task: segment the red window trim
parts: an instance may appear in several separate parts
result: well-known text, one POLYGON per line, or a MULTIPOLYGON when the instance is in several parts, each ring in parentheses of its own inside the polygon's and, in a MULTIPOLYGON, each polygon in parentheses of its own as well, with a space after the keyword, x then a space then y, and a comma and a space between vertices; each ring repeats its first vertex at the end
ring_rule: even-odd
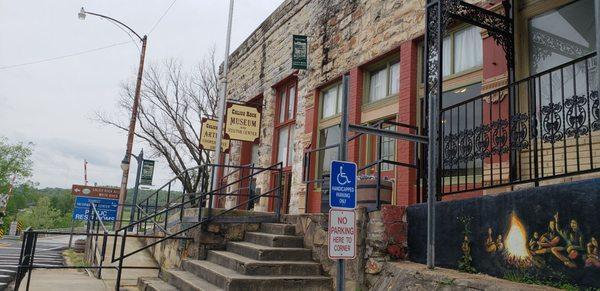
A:
MULTIPOLYGON (((288 126, 295 124, 297 111, 297 98, 298 94, 297 85, 297 79, 288 80, 288 82, 282 83, 276 88, 275 116, 274 125, 273 144, 275 149, 272 154, 272 161, 277 164, 277 159, 279 152, 279 138, 280 130, 288 126), (282 90, 286 95, 285 114, 284 121, 280 123, 281 103, 281 94, 282 90), (289 94, 291 88, 295 89, 293 98, 294 106, 293 115, 290 119, 289 114, 289 103, 292 99, 289 94)), ((284 166, 284 169, 287 170, 291 169, 291 161, 286 161, 288 166, 284 166)), ((291 135, 288 132, 288 151, 289 151, 291 135)), ((284 158, 287 159, 288 155, 284 158)))

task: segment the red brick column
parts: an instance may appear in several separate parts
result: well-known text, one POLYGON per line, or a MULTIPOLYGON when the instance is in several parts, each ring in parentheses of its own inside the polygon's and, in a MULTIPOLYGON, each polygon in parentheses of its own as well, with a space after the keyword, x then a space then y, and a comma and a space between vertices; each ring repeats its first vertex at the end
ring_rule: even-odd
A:
MULTIPOLYGON (((348 103, 349 110, 348 115, 348 120, 349 124, 361 124, 361 111, 363 92, 363 79, 364 77, 362 71, 358 67, 350 70, 349 98, 348 103)), ((359 145, 359 139, 356 139, 348 144, 348 160, 354 162, 359 163, 360 152, 359 145)))
MULTIPOLYGON (((318 90, 315 90, 313 96, 313 104, 305 108, 305 133, 311 137, 311 142, 307 149, 313 149, 318 147, 317 141, 318 129, 317 131, 318 117, 317 111, 318 113, 319 96, 320 94, 318 90)), ((314 191, 315 185, 313 184, 309 184, 305 186, 309 188, 308 195, 305 199, 308 199, 306 213, 315 213, 320 212, 321 194, 319 191, 314 191)), ((317 160, 313 153, 310 160, 309 179, 314 179, 317 160)))
MULTIPOLYGON (((398 114, 397 121, 404 124, 416 125, 417 117, 417 69, 418 47, 415 41, 410 40, 401 44, 400 59, 400 85, 398 114)), ((416 203, 416 169, 401 167, 396 167, 397 182, 396 183, 396 200, 398 205, 408 205, 416 203)), ((415 156, 414 156, 416 145, 412 142, 397 140, 397 161, 405 163, 415 163, 415 156)), ((407 129, 398 128, 404 132, 408 132, 417 133, 407 129)))

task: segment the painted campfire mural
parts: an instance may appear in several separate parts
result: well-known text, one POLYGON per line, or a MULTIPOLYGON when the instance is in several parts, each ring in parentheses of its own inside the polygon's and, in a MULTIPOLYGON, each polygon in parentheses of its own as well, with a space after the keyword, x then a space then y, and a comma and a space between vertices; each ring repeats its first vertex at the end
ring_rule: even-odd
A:
POLYGON ((489 226, 488 235, 484 242, 485 249, 488 253, 504 257, 507 263, 522 268, 544 268, 547 258, 562 263, 566 268, 575 269, 583 267, 588 268, 600 268, 600 263, 597 238, 593 236, 586 241, 576 219, 570 219, 567 225, 561 225, 558 212, 548 223, 548 229, 541 231, 533 231, 529 236, 523 224, 514 212, 511 216, 509 229, 505 237, 500 234, 494 239, 494 230, 489 226))
MULTIPOLYGON (((558 212, 547 222, 547 229, 528 229, 514 211, 510 215, 505 229, 499 231, 490 226, 487 227, 487 235, 474 243, 480 243, 488 257, 479 259, 488 260, 506 272, 512 270, 517 270, 521 273, 543 278, 563 278, 568 277, 579 270, 586 271, 593 271, 600 277, 600 266, 599 247, 597 237, 593 235, 585 237, 576 218, 562 220, 558 212)), ((463 227, 461 249, 462 255, 458 262, 458 269, 468 272, 477 272, 476 268, 472 265, 473 259, 471 252, 472 243, 471 226, 472 217, 462 216, 457 218, 463 227)))
MULTIPOLYGON (((568 283, 584 287, 600 288, 600 194, 600 179, 588 180, 520 190, 496 195, 487 195, 468 199, 438 202, 436 206, 436 249, 435 258, 437 266, 461 270, 467 272, 488 274, 499 278, 516 279, 523 278, 555 283, 568 283)), ((425 263, 427 255, 427 223, 427 208, 425 204, 418 204, 407 207, 409 259, 415 262, 425 263)))

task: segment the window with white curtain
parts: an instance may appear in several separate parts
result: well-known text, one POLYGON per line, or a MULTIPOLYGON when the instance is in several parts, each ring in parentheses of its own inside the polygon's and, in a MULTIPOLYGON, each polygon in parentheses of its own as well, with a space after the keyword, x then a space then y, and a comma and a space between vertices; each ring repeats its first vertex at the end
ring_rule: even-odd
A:
POLYGON ((341 83, 338 83, 326 89, 322 93, 322 103, 321 118, 326 118, 334 116, 341 112, 341 83))
POLYGON ((368 101, 373 102, 398 94, 399 90, 400 75, 400 69, 399 62, 395 61, 396 62, 389 62, 385 64, 385 67, 379 68, 375 70, 370 71, 368 77, 368 101))
POLYGON ((468 27, 451 33, 443 40, 443 55, 442 68, 443 76, 447 76, 460 73, 474 68, 481 67, 483 62, 483 43, 479 27, 473 26, 468 27))

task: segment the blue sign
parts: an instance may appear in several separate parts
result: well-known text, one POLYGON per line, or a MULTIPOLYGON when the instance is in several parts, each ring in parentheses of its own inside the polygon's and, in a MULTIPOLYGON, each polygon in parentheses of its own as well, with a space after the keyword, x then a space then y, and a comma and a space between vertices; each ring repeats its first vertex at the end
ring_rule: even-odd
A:
POLYGON ((354 162, 336 161, 332 161, 330 171, 330 199, 329 203, 331 208, 344 209, 355 209, 357 205, 357 166, 354 162))
POLYGON ((118 199, 112 199, 100 198, 77 196, 75 202, 75 206, 73 212, 73 220, 89 220, 91 216, 90 214, 91 208, 90 204, 94 203, 95 205, 101 220, 104 221, 114 221, 116 218, 118 203, 118 199))

